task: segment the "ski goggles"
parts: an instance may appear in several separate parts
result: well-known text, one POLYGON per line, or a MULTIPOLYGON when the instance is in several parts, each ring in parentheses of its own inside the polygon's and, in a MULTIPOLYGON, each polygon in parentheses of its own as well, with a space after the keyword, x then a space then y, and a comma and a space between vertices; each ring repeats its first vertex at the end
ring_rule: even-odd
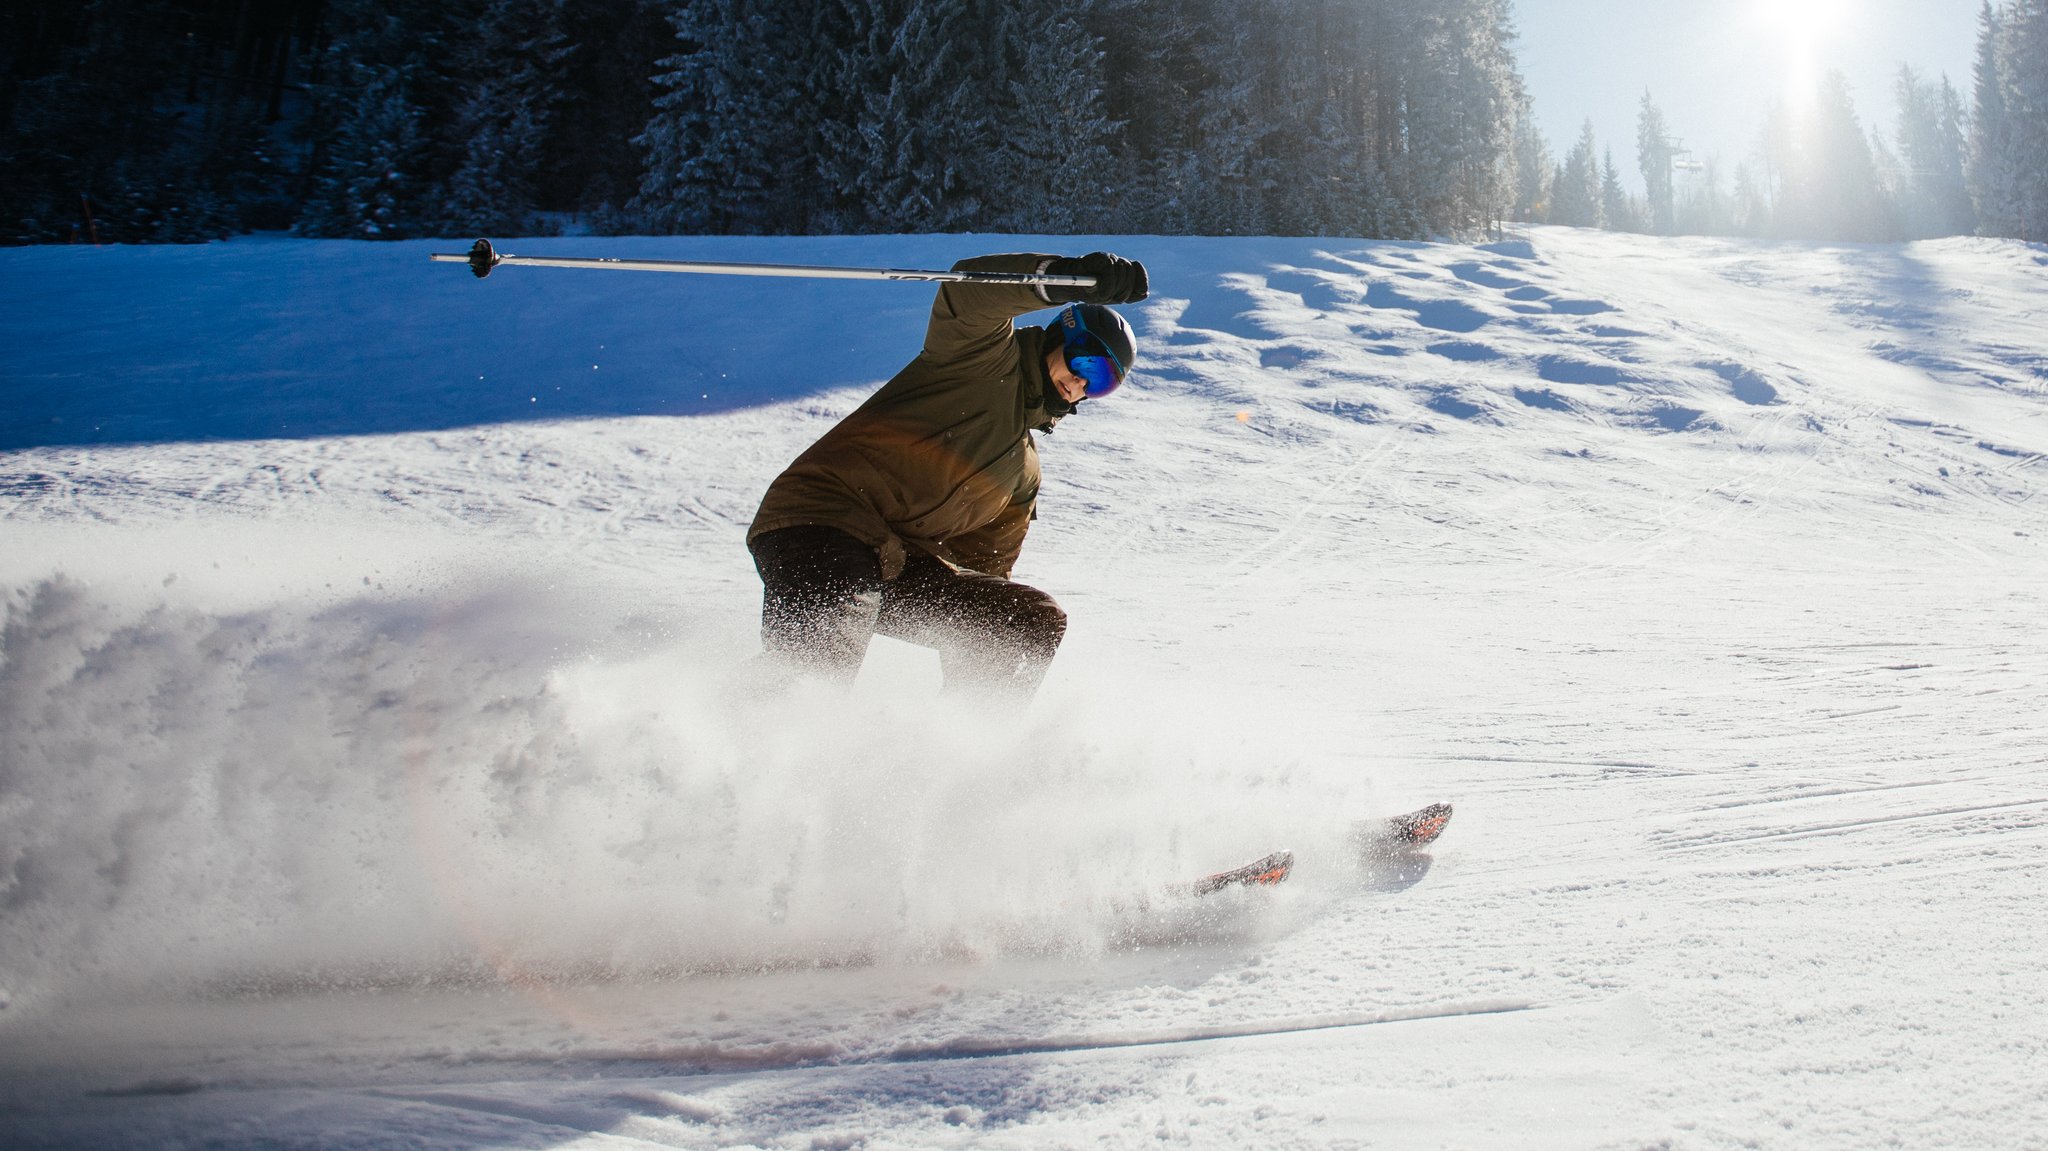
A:
POLYGON ((1124 374, 1124 367, 1104 341, 1088 329, 1085 319, 1078 308, 1069 306, 1061 313, 1060 322, 1064 339, 1063 356, 1069 370, 1084 381, 1084 396, 1092 398, 1107 395, 1121 384, 1124 374))

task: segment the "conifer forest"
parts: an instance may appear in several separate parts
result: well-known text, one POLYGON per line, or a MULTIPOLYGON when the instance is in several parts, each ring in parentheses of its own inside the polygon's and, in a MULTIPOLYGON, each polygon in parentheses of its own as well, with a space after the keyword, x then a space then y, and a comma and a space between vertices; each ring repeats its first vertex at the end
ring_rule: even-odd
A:
POLYGON ((1623 173, 1589 127, 1557 155, 1536 128, 1515 60, 1515 13, 1509 0, 488 0, 21 0, 0 18, 8 47, 0 90, 0 242, 189 242, 266 229, 354 239, 553 232, 814 234, 975 231, 1460 237, 1527 220, 1634 231, 1872 240, 1973 233, 2048 239, 2048 0, 1984 3, 1974 75, 1956 79, 1899 69, 1894 130, 1871 128, 1838 74, 1823 81, 1814 116, 1770 116, 1749 155, 1698 159, 1671 154, 1672 125, 1646 91, 1638 128, 1639 173, 1623 173))

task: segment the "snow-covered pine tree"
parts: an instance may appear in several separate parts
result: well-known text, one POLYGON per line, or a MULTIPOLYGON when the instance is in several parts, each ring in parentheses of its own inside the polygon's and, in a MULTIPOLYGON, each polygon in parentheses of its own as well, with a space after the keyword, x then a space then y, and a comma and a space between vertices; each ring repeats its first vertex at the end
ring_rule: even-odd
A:
POLYGON ((1241 48, 1252 65, 1246 72, 1252 80, 1252 148, 1243 188, 1258 231, 1296 235, 1317 234, 1322 219, 1332 211, 1329 183, 1338 158, 1333 155, 1335 126, 1324 116, 1331 81, 1328 42, 1329 5, 1318 0, 1297 0, 1270 5, 1282 11, 1246 23, 1241 48), (1276 22, 1281 16, 1295 22, 1285 27, 1276 22))
POLYGON ((961 78, 964 87, 980 98, 969 105, 977 111, 962 133, 963 182, 986 207, 979 226, 1001 231, 1063 233, 1102 227, 1124 179, 1110 148, 1117 127, 1103 110, 1105 62, 1101 42, 1085 25, 1094 5, 1088 0, 978 0, 969 7, 968 36, 986 50, 968 60, 961 78))
POLYGON ((816 37, 816 25, 830 5, 779 0, 687 0, 669 13, 679 50, 661 61, 655 114, 635 142, 646 154, 646 169, 639 192, 627 209, 655 230, 720 233, 800 232, 807 230, 820 195, 815 166, 821 150, 817 103, 821 59, 831 44, 816 37))
POLYGON ((294 112, 302 106, 311 38, 302 30, 319 9, 305 0, 277 0, 261 5, 195 4, 187 0, 124 0, 120 3, 12 3, 0 17, 6 60, 0 74, 0 242, 193 242, 223 237, 251 227, 286 227, 297 213, 294 163, 278 126, 288 97, 294 112))
POLYGON ((1599 191, 1602 227, 1616 231, 1639 231, 1643 229, 1642 214, 1624 186, 1610 147, 1605 150, 1601 169, 1599 191))
POLYGON ((1206 72, 1213 80, 1187 110, 1197 140, 1187 198, 1187 214, 1191 231, 1207 234, 1257 233, 1264 230, 1260 189, 1264 137, 1271 128, 1264 119, 1275 110, 1264 101, 1258 69, 1276 64, 1272 55, 1260 56, 1258 45, 1273 43, 1259 35, 1288 14, 1281 8, 1286 0, 1249 0, 1241 7, 1245 20, 1228 20, 1217 3, 1203 4, 1210 35, 1203 45, 1206 72))
POLYGON ((1974 215, 1970 204, 1963 166, 1965 147, 1959 97, 1945 76, 1939 85, 1921 80, 1909 66, 1901 65, 1895 87, 1899 113, 1895 133, 1900 176, 1894 191, 1904 236, 1911 238, 1967 234, 1974 229, 1974 215))
POLYGON ((1390 50, 1379 60, 1374 79, 1395 105, 1379 126, 1388 178, 1422 234, 1428 234, 1433 215, 1443 211, 1453 198, 1450 173, 1454 131, 1451 93, 1456 79, 1443 61, 1443 5, 1434 0, 1386 9, 1383 25, 1390 50))
POLYGON ((1513 127, 1524 115, 1529 102, 1511 52, 1512 26, 1509 0, 1466 0, 1455 14, 1453 43, 1460 57, 1458 99, 1460 214, 1449 230, 1455 234, 1478 226, 1492 228, 1504 218, 1514 192, 1513 127))
POLYGON ((1102 192, 1110 215, 1106 226, 1112 231, 1184 234, 1193 231, 1193 199, 1200 188, 1203 142, 1191 110, 1217 82, 1208 65, 1217 58, 1212 46, 1215 25, 1206 18, 1206 0, 1163 5, 1153 0, 1098 0, 1091 10, 1090 30, 1100 38, 1104 107, 1116 109, 1122 126, 1111 143, 1116 179, 1102 192))
POLYGON ((1668 126, 1660 109, 1646 88, 1640 103, 1637 128, 1638 160, 1646 191, 1647 225, 1650 232, 1662 235, 1672 234, 1676 226, 1676 203, 1674 191, 1673 145, 1668 126))
POLYGON ((310 189, 296 226, 307 234, 387 239, 419 234, 430 217, 442 178, 454 168, 458 149, 446 135, 464 82, 457 72, 454 46, 468 37, 487 0, 330 0, 322 17, 330 37, 310 82, 311 112, 301 128, 314 145, 308 166, 310 189))
POLYGON ((1845 75, 1831 70, 1823 80, 1813 108, 1792 136, 1793 146, 1784 167, 1785 179, 1776 218, 1780 233, 1799 238, 1875 241, 1890 238, 1892 230, 1885 204, 1880 193, 1871 146, 1855 110, 1845 75))
POLYGON ((1967 171, 1968 139, 1968 117, 1959 92, 1944 73, 1940 87, 1939 144, 1939 181, 1937 195, 1941 208, 1940 216, 1942 235, 1972 234, 1976 226, 1974 207, 1968 190, 1967 171))
POLYGON ((1517 124, 1514 140, 1516 187, 1510 219, 1528 222, 1548 222, 1551 205, 1551 183, 1554 176, 1554 165, 1547 144, 1532 115, 1524 115, 1517 124))
POLYGON ((1472 0, 1462 12, 1462 41, 1470 64, 1461 87, 1464 147, 1461 158, 1471 223, 1455 223, 1453 231, 1469 229, 1474 223, 1492 228, 1505 218, 1514 198, 1515 180, 1514 127, 1529 115, 1530 101, 1517 67, 1512 48, 1514 36, 1511 0, 1472 0))
MULTIPOLYGON (((1115 191, 1112 224, 1118 231, 1223 234, 1239 230, 1248 210, 1243 191, 1252 162, 1257 132, 1253 79, 1243 51, 1245 20, 1228 20, 1221 0, 1190 0, 1169 6, 1152 0, 1100 0, 1090 27, 1102 40, 1106 106, 1115 110, 1124 127, 1113 146, 1121 186, 1115 191)), ((1282 15, 1271 0, 1254 0, 1247 19, 1270 19, 1282 15)))
POLYGON ((1415 205, 1428 232, 1450 234, 1472 231, 1504 216, 1512 197, 1512 136, 1525 99, 1506 46, 1512 35, 1505 7, 1496 0, 1425 0, 1402 7, 1397 27, 1404 47, 1395 76, 1405 111, 1400 127, 1404 144, 1392 169, 1396 184, 1415 205))
POLYGON ((1868 150, 1873 171, 1873 183, 1884 214, 1887 238, 1904 238, 1906 234, 1900 216, 1900 207, 1903 199, 1909 195, 1911 177, 1904 165, 1880 131, 1873 127, 1867 132, 1868 150))
POLYGON ((1587 118, 1578 139, 1555 176, 1551 222, 1576 227, 1599 227, 1603 225, 1600 170, 1597 155, 1597 143, 1592 122, 1587 118))
POLYGON ((1512 36, 1506 0, 1196 0, 1166 7, 1148 0, 792 0, 679 0, 672 17, 680 50, 664 62, 659 111, 640 138, 650 160, 638 203, 664 227, 708 231, 759 230, 761 220, 837 230, 1116 227, 1124 230, 1217 233, 1276 231, 1407 236, 1470 233, 1509 210, 1515 196, 1513 136, 1526 104, 1507 46, 1512 36), (807 173, 778 168, 772 156, 800 156, 807 173), (793 204, 787 190, 810 181, 813 191, 793 204))
POLYGON ((1362 104, 1357 95, 1361 71, 1357 49, 1362 34, 1360 6, 1337 0, 1296 0, 1276 5, 1275 20, 1253 25, 1242 46, 1249 54, 1253 84, 1254 145, 1247 174, 1261 228, 1279 233, 1315 235, 1357 231, 1370 212, 1369 202, 1380 194, 1365 128, 1362 104))
POLYGON ((1410 193, 1404 171, 1406 165, 1408 81, 1417 47, 1414 18, 1398 4, 1369 3, 1359 5, 1354 42, 1340 51, 1355 64, 1348 100, 1356 104, 1362 172, 1359 205, 1352 210, 1358 234, 1374 237, 1421 237, 1432 231, 1418 199, 1410 193))
POLYGON ((727 73, 732 69, 721 36, 738 30, 729 10, 713 10, 710 5, 690 3, 672 10, 668 16, 677 43, 675 53, 660 59, 654 81, 661 94, 654 100, 655 113, 633 142, 646 154, 642 183, 625 210, 650 231, 718 231, 726 221, 715 194, 717 160, 707 155, 730 109, 717 98, 730 83, 727 73))
POLYGON ((339 127, 297 226, 301 233, 322 237, 397 238, 412 234, 419 220, 423 191, 424 137, 421 127, 422 111, 408 93, 409 70, 389 65, 357 64, 353 68, 355 99, 344 108, 339 127))
POLYGON ((472 36, 461 39, 456 58, 468 93, 456 107, 449 140, 461 157, 442 188, 433 225, 445 235, 528 235, 540 230, 535 212, 535 181, 550 125, 564 91, 559 77, 574 50, 563 32, 564 0, 489 0, 472 36))
POLYGON ((1130 186, 1119 195, 1115 226, 1127 230, 1222 233, 1282 230, 1384 236, 1413 236, 1472 232, 1508 209, 1514 193, 1513 135, 1523 100, 1507 45, 1513 36, 1504 0, 1191 0, 1172 6, 1149 0, 1100 0, 1093 26, 1103 38, 1108 72, 1106 107, 1124 127, 1114 147, 1130 186))
POLYGON ((2000 12, 1985 0, 1980 9, 1977 51, 1973 71, 1974 107, 1969 142, 1968 175, 1980 231, 1987 235, 2018 236, 2018 158, 2013 149, 2011 113, 2007 105, 2008 30, 2000 12))
POLYGON ((826 121, 821 166, 828 191, 843 207, 842 227, 857 231, 964 230, 978 225, 984 205, 966 178, 969 158, 981 132, 980 97, 969 63, 979 47, 964 0, 842 0, 847 23, 835 63, 836 87, 858 95, 851 119, 826 121))
POLYGON ((2012 186, 2018 237, 2030 241, 2048 239, 2048 0, 2012 0, 2006 12, 2006 59, 2003 73, 2007 86, 2005 99, 2010 141, 2014 158, 2012 186))

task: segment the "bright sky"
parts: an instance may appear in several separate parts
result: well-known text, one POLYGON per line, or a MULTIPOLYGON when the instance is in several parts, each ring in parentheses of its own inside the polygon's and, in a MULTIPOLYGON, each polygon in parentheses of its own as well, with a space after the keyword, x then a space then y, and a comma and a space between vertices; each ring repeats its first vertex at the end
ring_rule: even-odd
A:
POLYGON ((1752 155, 1770 99, 1809 98, 1824 71, 1838 67, 1848 77, 1860 119, 1889 131, 1895 115, 1893 85, 1901 62, 1930 80, 1945 72, 1968 103, 1981 0, 1516 0, 1517 53, 1539 124, 1555 156, 1561 160, 1590 116, 1601 148, 1610 147, 1628 183, 1640 192, 1635 143, 1637 112, 1646 87, 1660 107, 1670 128, 1699 159, 1719 155, 1724 188, 1731 185, 1735 165, 1752 155))

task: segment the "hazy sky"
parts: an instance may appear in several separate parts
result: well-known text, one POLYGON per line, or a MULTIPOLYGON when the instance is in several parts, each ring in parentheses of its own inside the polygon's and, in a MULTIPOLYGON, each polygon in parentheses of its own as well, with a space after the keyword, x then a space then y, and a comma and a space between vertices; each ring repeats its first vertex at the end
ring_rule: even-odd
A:
POLYGON ((1840 68, 1848 78, 1860 118, 1889 130, 1895 115, 1892 87, 1901 62, 1932 80, 1945 71, 1968 103, 1980 0, 1515 0, 1520 65, 1533 100, 1535 116, 1556 158, 1562 159, 1590 117, 1600 146, 1610 147, 1630 186, 1641 191, 1635 148, 1636 117, 1646 87, 1660 107, 1671 130, 1701 159, 1719 154, 1723 187, 1731 185, 1734 167, 1753 153, 1769 100, 1808 97, 1827 68, 1840 68))

